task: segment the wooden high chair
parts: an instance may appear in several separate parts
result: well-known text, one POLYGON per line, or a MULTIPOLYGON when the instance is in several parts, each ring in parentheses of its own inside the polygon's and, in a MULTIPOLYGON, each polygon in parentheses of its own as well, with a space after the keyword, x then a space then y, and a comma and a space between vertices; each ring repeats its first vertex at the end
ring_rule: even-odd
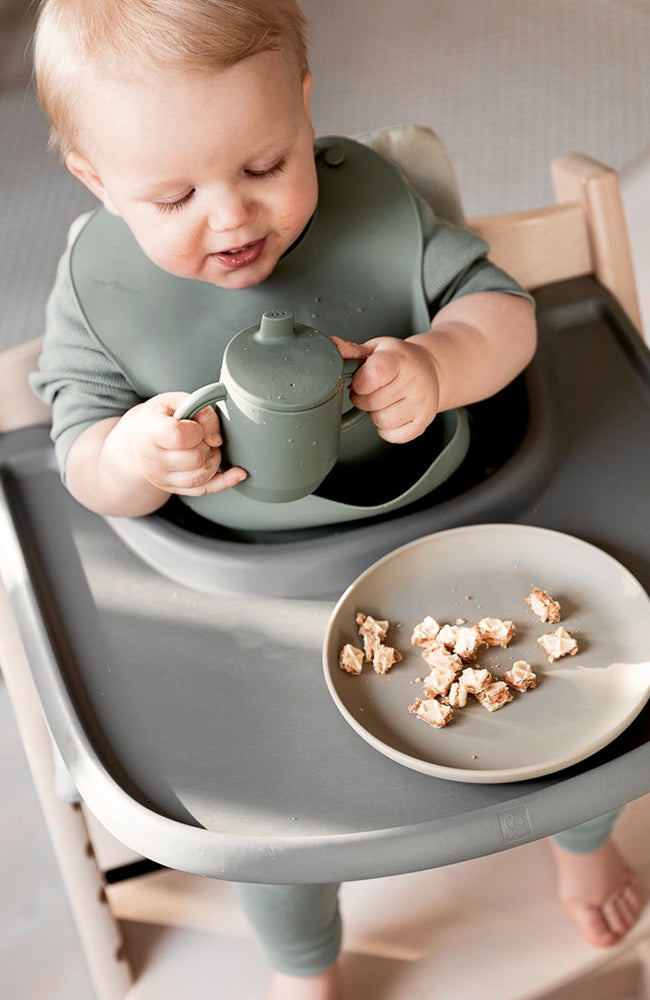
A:
MULTIPOLYGON (((618 985, 629 989, 632 982, 650 999, 650 913, 646 913, 633 933, 616 948, 601 953, 582 945, 563 918, 551 888, 543 845, 534 843, 497 855, 430 872, 349 884, 343 891, 343 904, 350 928, 345 944, 347 953, 378 956, 394 962, 426 962, 436 996, 454 996, 455 1000, 477 1000, 476 981, 480 974, 482 1000, 535 1000, 571 983, 573 987, 562 998, 614 996, 609 978, 612 961, 618 960, 618 985), (416 932, 409 918, 415 900, 431 899, 431 909, 418 903, 416 932), (392 918, 378 919, 377 912, 393 914, 392 918), (592 974, 604 966, 599 979, 592 974)), ((47 827, 53 844, 98 999, 188 997, 187 982, 173 983, 168 972, 156 973, 162 952, 143 964, 131 963, 123 943, 124 921, 213 932, 243 940, 249 933, 236 913, 229 885, 153 866, 115 841, 60 782, 56 788, 53 749, 24 646, 3 589, 0 593, 0 662, 47 827)), ((582 275, 592 275, 612 293, 641 334, 640 312, 616 171, 587 157, 573 152, 554 161, 551 168, 558 204, 524 212, 469 219, 467 224, 491 245, 491 258, 529 289, 582 275)), ((455 175, 441 142, 430 130, 411 126, 384 130, 363 138, 400 165, 416 187, 450 221, 463 222, 455 175)), ((30 392, 25 381, 39 354, 41 340, 34 340, 5 352, 0 359, 0 433, 49 422, 49 412, 30 392)), ((650 808, 647 796, 626 811, 623 833, 633 860, 648 885, 650 869, 641 832, 650 808)), ((209 938, 200 936, 188 962, 205 961, 206 996, 219 995, 209 938)))

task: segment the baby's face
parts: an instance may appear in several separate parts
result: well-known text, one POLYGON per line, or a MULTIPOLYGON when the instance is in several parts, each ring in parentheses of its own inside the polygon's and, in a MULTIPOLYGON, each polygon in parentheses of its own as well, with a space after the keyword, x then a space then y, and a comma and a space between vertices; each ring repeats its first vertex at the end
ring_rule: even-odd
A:
POLYGON ((309 112, 309 77, 301 83, 296 71, 279 52, 257 54, 225 70, 169 75, 157 80, 101 80, 81 113, 83 155, 69 154, 67 166, 99 196, 108 210, 122 217, 149 258, 168 272, 234 289, 249 287, 264 280, 305 227, 316 207, 317 185, 313 153, 313 133, 309 112))

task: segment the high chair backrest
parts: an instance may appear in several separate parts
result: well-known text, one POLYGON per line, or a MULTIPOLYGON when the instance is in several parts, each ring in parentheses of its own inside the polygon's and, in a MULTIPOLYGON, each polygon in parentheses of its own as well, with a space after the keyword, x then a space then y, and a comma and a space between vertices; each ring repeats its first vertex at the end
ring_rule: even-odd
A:
POLYGON ((440 217, 455 224, 466 224, 490 245, 490 258, 529 290, 560 280, 591 274, 615 296, 636 328, 642 333, 641 316, 622 200, 616 171, 589 157, 578 153, 569 153, 553 160, 550 167, 557 203, 550 206, 524 211, 465 219, 456 175, 442 141, 430 128, 414 125, 400 125, 364 134, 358 137, 400 167, 412 186, 429 202, 440 217))

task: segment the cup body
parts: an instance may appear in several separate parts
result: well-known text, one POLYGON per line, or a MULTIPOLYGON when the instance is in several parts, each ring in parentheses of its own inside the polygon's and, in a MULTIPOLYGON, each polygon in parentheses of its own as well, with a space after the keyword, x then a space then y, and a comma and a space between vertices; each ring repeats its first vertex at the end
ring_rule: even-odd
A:
POLYGON ((242 494, 263 502, 279 503, 297 500, 313 492, 337 462, 341 429, 342 386, 330 397, 313 408, 291 411, 274 409, 246 399, 230 387, 226 399, 218 403, 222 423, 224 459, 231 465, 242 466, 248 473, 247 478, 235 488, 242 494))

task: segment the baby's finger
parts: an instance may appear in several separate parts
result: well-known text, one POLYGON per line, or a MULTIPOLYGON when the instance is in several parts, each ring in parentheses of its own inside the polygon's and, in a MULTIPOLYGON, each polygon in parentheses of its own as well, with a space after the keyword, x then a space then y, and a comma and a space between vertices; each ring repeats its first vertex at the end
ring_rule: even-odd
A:
POLYGON ((343 339, 337 336, 331 336, 330 339, 339 350, 344 359, 364 359, 369 357, 372 352, 373 348, 366 344, 357 344, 343 339))
POLYGON ((207 484, 205 492, 208 494, 213 494, 234 486, 241 482, 247 478, 247 473, 241 467, 233 467, 222 472, 218 472, 207 484))
POLYGON ((157 429, 156 442, 161 449, 168 451, 175 451, 193 449, 199 446, 204 441, 204 430, 200 423, 193 419, 177 419, 172 415, 167 415, 161 420, 157 429))
POLYGON ((381 410, 371 413, 371 418, 380 437, 392 443, 404 443, 418 437, 426 428, 431 420, 423 410, 414 409, 408 399, 403 399, 392 405, 381 410))
POLYGON ((161 466, 170 474, 191 472, 211 469, 213 474, 218 468, 222 460, 221 450, 217 448, 212 448, 203 440, 197 447, 189 449, 170 450, 166 449, 159 449, 158 460, 161 466))
POLYGON ((386 385, 383 385, 371 392, 363 393, 354 390, 350 390, 350 399, 353 405, 372 414, 400 403, 407 399, 404 388, 396 379, 386 385))
POLYGON ((393 444, 403 444, 416 438, 422 433, 425 428, 421 425, 421 421, 410 419, 404 423, 396 426, 390 426, 383 428, 379 427, 374 417, 373 420, 377 429, 378 435, 384 440, 393 444))
POLYGON ((402 398, 382 407, 377 406, 368 411, 371 418, 378 430, 387 430, 398 427, 414 419, 415 415, 407 399, 402 398))
POLYGON ((217 493, 227 488, 233 487, 246 478, 247 474, 244 470, 238 467, 233 467, 222 472, 215 472, 207 482, 202 483, 192 486, 182 487, 175 490, 178 494, 188 496, 199 496, 217 493))
POLYGON ((210 447, 219 448, 223 442, 219 417, 212 406, 206 406, 192 417, 202 427, 205 441, 210 447))
POLYGON ((363 364, 356 373, 350 386, 354 392, 362 396, 366 396, 391 383, 398 377, 400 370, 400 364, 398 359, 393 353, 376 350, 363 364))

